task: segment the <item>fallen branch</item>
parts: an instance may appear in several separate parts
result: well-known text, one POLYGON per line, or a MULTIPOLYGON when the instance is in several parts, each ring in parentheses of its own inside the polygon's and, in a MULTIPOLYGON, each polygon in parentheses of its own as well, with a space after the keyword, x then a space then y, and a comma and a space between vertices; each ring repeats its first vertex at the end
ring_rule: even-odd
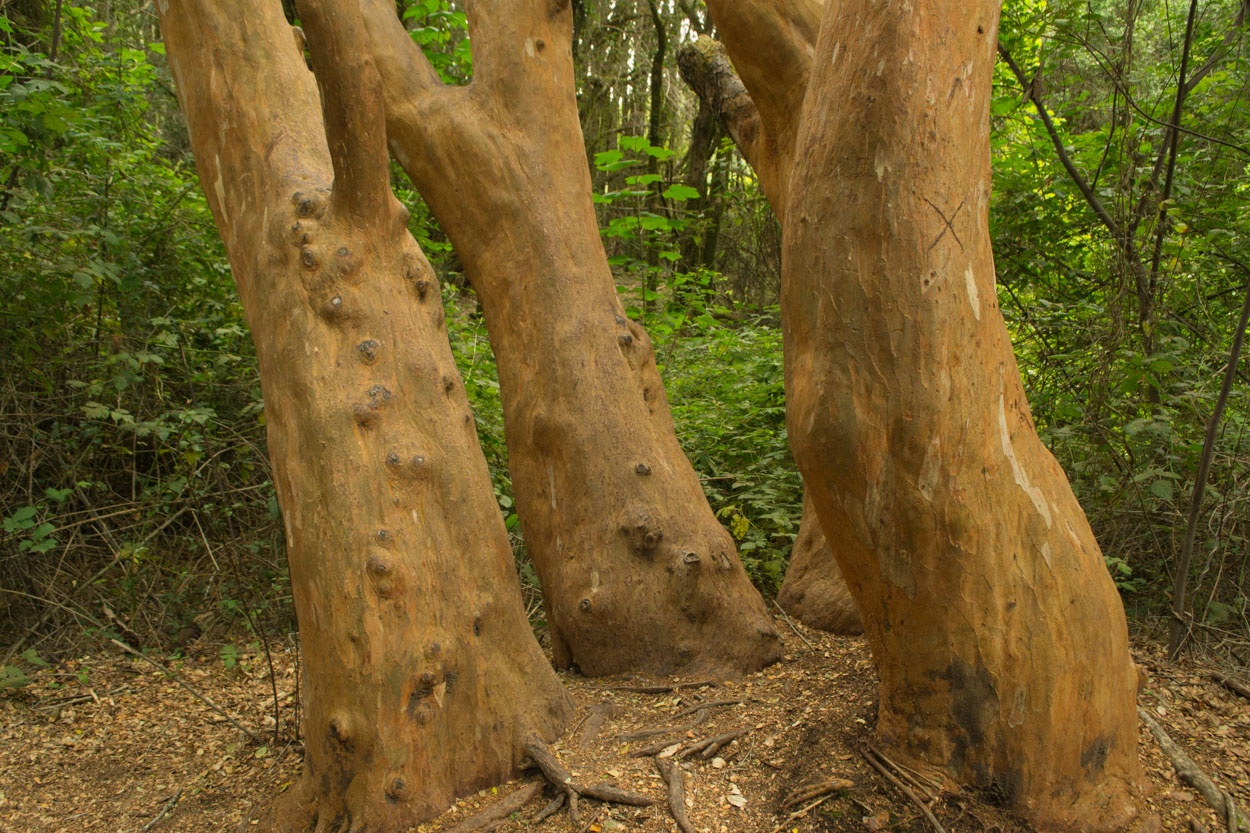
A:
POLYGON ((803 817, 832 797, 832 793, 821 797, 802 808, 789 814, 786 821, 774 827, 771 833, 781 833, 789 822, 803 817))
POLYGON ((1245 698, 1250 699, 1250 686, 1224 674, 1218 671, 1214 671, 1209 673, 1211 678, 1229 690, 1245 698))
POLYGON ((490 829, 492 825, 506 818, 518 810, 542 792, 544 785, 542 779, 526 783, 505 797, 464 820, 446 833, 477 833, 490 829))
POLYGON ((781 810, 789 810, 801 804, 837 791, 852 789, 856 785, 852 781, 842 778, 835 777, 818 783, 799 788, 782 801, 781 810))
POLYGON ((674 819, 682 833, 698 833, 688 816, 685 802, 684 789, 684 774, 679 764, 663 759, 656 759, 657 767, 668 788, 667 792, 669 807, 674 819))
POLYGON ((1143 708, 1138 707, 1138 715, 1154 737, 1161 750, 1166 754, 1179 778, 1200 793, 1212 809, 1223 816, 1229 833, 1250 832, 1250 819, 1238 811, 1236 806, 1229 794, 1220 790, 1186 753, 1175 743, 1161 725, 1150 716, 1143 708))
POLYGON ((920 800, 907 784, 894 775, 878 757, 876 752, 866 745, 862 745, 860 750, 862 755, 872 768, 884 777, 904 794, 923 814, 937 833, 945 833, 945 830, 936 818, 929 806, 920 800))

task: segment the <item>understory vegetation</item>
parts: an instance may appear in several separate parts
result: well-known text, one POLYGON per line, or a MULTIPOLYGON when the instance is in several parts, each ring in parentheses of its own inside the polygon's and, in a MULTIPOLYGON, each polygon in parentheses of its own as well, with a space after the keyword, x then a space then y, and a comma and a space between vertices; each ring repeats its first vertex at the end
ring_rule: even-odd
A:
MULTIPOLYGON (((224 254, 196 176, 152 11, 143 0, 0 0, 0 452, 0 686, 22 679, 21 669, 58 646, 111 637, 138 648, 177 650, 203 634, 259 635, 294 628, 280 520, 265 450, 265 419, 254 355, 224 254)), ((1039 431, 1071 478, 1134 620, 1154 631, 1166 620, 1204 445, 1250 279, 1250 116, 1246 2, 1197 3, 1007 0, 993 110, 994 200, 991 213, 1000 295, 1039 431)), ((779 317, 780 230, 754 178, 721 127, 679 80, 675 57, 679 43, 711 28, 704 11, 686 3, 584 0, 574 3, 579 103, 604 240, 626 305, 652 336, 680 438, 701 477, 712 508, 734 537, 751 577, 768 597, 779 587, 798 526, 802 488, 786 440, 779 317)), ((1241 364, 1220 421, 1187 575, 1194 637, 1204 646, 1250 662, 1250 373, 1241 364)), ((398 171, 395 190, 412 209, 411 228, 441 276, 450 334, 523 577, 534 586, 512 500, 497 381, 484 325, 451 247, 398 171)), ((463 14, 444 0, 407 0, 405 20, 447 81, 473 75, 463 14)))

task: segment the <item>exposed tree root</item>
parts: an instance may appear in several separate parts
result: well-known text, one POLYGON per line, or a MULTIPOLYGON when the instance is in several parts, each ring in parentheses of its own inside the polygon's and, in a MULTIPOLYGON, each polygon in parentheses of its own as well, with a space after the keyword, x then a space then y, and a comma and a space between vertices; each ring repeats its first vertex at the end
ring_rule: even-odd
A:
POLYGON ((675 757, 682 758, 688 757, 699 752, 703 758, 710 758, 723 748, 733 741, 749 732, 750 728, 743 728, 688 744, 677 753, 675 757))
POLYGON ((525 743, 525 750, 551 784, 566 794, 569 805, 569 815, 574 824, 579 824, 578 802, 581 797, 591 798, 603 802, 642 807, 655 805, 658 801, 647 796, 619 788, 609 784, 583 785, 574 783, 570 772, 560 764, 555 756, 541 740, 532 738, 525 743))
POLYGON ((536 825, 553 815, 564 806, 567 799, 565 793, 561 792, 553 799, 537 814, 530 821, 530 825, 536 825))
POLYGON ((447 833, 480 833, 491 829, 498 823, 523 806, 542 792, 544 785, 543 781, 537 780, 523 785, 502 799, 487 807, 450 829, 447 833))
POLYGON ((597 703, 591 706, 591 710, 577 737, 576 744, 578 748, 586 748, 598 734, 606 720, 616 710, 614 705, 607 703, 597 703))
POLYGON ((699 709, 694 720, 682 725, 659 727, 641 730, 620 735, 618 739, 623 742, 629 742, 647 739, 664 735, 688 732, 703 722, 707 716, 707 711, 699 709))
POLYGON ((846 779, 834 777, 824 781, 799 788, 781 802, 781 810, 789 810, 814 799, 823 797, 837 791, 850 789, 856 786, 854 782, 846 779))
POLYGON ((1208 805, 1224 818, 1229 833, 1250 833, 1250 820, 1244 814, 1239 812, 1230 794, 1221 790, 1171 738, 1158 722, 1153 719, 1143 708, 1138 707, 1138 715, 1153 735, 1160 748, 1167 756, 1180 779, 1198 791, 1206 801, 1208 805))
POLYGON ((872 767, 905 795, 922 813, 937 833, 945 833, 945 830, 939 822, 928 805, 919 799, 913 790, 888 768, 886 762, 890 760, 867 744, 863 744, 861 748, 861 754, 872 767))
POLYGON ((684 792, 684 774, 680 765, 669 760, 656 758, 657 768, 668 787, 668 803, 673 817, 682 833, 697 833, 696 829, 690 820, 687 813, 684 792))

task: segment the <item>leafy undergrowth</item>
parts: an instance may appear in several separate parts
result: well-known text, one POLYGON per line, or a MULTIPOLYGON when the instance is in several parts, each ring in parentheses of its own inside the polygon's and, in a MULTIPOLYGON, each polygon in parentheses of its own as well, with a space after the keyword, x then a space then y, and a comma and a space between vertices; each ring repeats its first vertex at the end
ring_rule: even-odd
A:
MULTIPOLYGON (((296 654, 292 649, 275 653, 278 717, 264 656, 199 644, 185 659, 161 661, 175 676, 128 655, 94 656, 29 671, 29 682, 0 694, 0 829, 24 833, 161 831, 195 833, 246 829, 264 802, 298 778, 300 755, 293 728, 296 723, 296 654), (256 737, 250 738, 180 684, 212 702, 256 737)), ((861 752, 875 713, 875 680, 864 642, 801 629, 801 637, 778 622, 786 637, 786 660, 745 680, 652 693, 631 690, 656 681, 564 677, 579 704, 578 716, 555 751, 581 784, 608 781, 662 799, 665 790, 651 758, 630 758, 629 752, 654 743, 679 744, 745 728, 746 733, 708 759, 696 755, 683 759, 690 818, 701 833, 754 833, 930 829, 915 807, 866 764, 861 752), (781 812, 782 801, 800 786, 837 777, 853 783, 801 814, 807 803, 781 812), (627 742, 621 736, 644 730, 690 724, 693 705, 729 700, 744 702, 707 707, 705 720, 683 731, 627 742)), ((1250 804, 1250 702, 1219 686, 1198 666, 1169 664, 1149 645, 1136 653, 1148 672, 1141 702, 1242 808, 1250 804)), ((643 810, 582 801, 580 825, 572 826, 563 812, 534 826, 528 822, 551 797, 544 794, 504 821, 499 830, 666 833, 676 828, 664 803, 643 810)), ((1151 781, 1150 810, 1161 817, 1164 831, 1191 830, 1191 819, 1211 830, 1223 829, 1199 797, 1179 783, 1148 733, 1142 730, 1142 758, 1151 781)), ((947 831, 1026 831, 1026 827, 973 794, 946 795, 933 810, 947 831)), ((447 830, 516 787, 509 785, 468 797, 439 820, 415 829, 428 833, 447 830)))

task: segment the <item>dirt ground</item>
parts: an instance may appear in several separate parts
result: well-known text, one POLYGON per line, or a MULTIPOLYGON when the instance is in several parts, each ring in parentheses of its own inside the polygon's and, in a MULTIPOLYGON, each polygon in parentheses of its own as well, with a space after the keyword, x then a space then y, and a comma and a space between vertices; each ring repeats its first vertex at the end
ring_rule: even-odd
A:
MULTIPOLYGON (((817 833, 826 831, 933 830, 919 809, 865 760, 875 712, 875 678, 863 640, 836 637, 778 621, 788 650, 784 661, 738 682, 683 687, 700 680, 564 679, 579 704, 577 719, 554 751, 580 784, 608 781, 662 800, 653 807, 634 808, 582 800, 576 826, 564 810, 537 824, 530 822, 554 794, 550 789, 504 820, 499 829, 583 833, 665 833, 676 830, 653 757, 630 757, 629 753, 655 744, 683 767, 690 820, 701 833, 817 833), (850 785, 792 806, 785 803, 796 789, 838 778, 850 785), (680 755, 693 742, 740 730, 745 732, 712 755, 680 755), (673 731, 627 741, 630 734, 673 727, 673 731), (636 690, 650 685, 671 687, 655 693, 636 690)), ((193 644, 184 658, 150 662, 122 653, 84 657, 38 671, 24 688, 0 691, 0 831, 7 833, 198 833, 245 830, 268 798, 289 787, 299 775, 297 653, 290 647, 273 646, 273 681, 264 654, 252 647, 193 644)), ((1250 702, 1217 683, 1202 666, 1165 663, 1156 647, 1138 645, 1137 657, 1148 673, 1140 703, 1242 809, 1250 807, 1250 702)), ((1164 831, 1224 830, 1222 824, 1197 793, 1181 785, 1149 732, 1142 728, 1140 751, 1153 788, 1148 800, 1164 831)), ((936 819, 946 831, 1010 833, 1028 828, 971 792, 945 794, 931 806, 936 819)), ((437 821, 415 828, 423 833, 445 832, 519 787, 514 783, 465 798, 437 821)))

